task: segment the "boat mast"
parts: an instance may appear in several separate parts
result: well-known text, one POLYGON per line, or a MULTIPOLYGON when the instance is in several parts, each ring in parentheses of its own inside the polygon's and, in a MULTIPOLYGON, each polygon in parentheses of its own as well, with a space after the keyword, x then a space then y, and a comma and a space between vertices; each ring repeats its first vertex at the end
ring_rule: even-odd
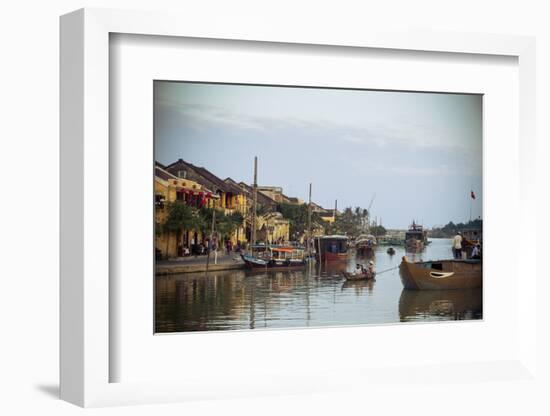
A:
POLYGON ((252 221, 251 244, 255 244, 256 240, 256 228, 257 194, 257 155, 254 158, 254 163, 253 186, 253 200, 252 221))
POLYGON ((309 186, 309 192, 308 213, 308 223, 307 242, 306 240, 307 245, 308 257, 312 256, 311 255, 311 243, 312 233, 311 226, 312 196, 312 183, 310 183, 309 186))

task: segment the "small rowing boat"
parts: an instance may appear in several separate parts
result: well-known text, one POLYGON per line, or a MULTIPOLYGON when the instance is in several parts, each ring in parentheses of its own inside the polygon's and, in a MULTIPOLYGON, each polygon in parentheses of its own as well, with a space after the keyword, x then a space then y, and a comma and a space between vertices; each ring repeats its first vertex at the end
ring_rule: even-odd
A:
POLYGON ((402 261, 399 267, 401 281, 405 289, 418 290, 473 289, 478 288, 482 286, 482 265, 481 260, 446 260, 415 262, 410 262, 406 256, 403 256, 402 261))
POLYGON ((376 272, 370 272, 367 271, 363 272, 342 272, 347 281, 351 281, 370 280, 375 280, 376 272))

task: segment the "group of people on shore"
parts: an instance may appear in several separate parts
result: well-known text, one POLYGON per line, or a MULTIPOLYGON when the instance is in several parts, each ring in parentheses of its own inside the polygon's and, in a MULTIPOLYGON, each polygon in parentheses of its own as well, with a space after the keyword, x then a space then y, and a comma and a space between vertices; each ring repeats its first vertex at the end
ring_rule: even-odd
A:
MULTIPOLYGON (((203 244, 203 242, 195 243, 195 241, 191 240, 189 245, 180 245, 178 252, 179 256, 182 257, 197 256, 206 255, 210 252, 215 251, 219 249, 216 239, 211 240, 207 238, 203 244)), ((235 245, 231 240, 227 239, 225 243, 225 250, 228 255, 233 252, 240 253, 243 248, 241 241, 237 241, 235 245)))
POLYGON ((469 241, 463 236, 462 232, 458 231, 456 235, 454 236, 452 245, 453 255, 454 259, 481 259, 481 246, 479 240, 473 241, 469 241))

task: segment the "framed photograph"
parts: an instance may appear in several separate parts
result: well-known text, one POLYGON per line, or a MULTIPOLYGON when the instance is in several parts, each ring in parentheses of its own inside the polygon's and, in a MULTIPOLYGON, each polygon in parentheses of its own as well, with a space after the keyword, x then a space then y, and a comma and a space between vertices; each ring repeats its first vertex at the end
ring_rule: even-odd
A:
POLYGON ((227 26, 208 27, 186 16, 86 9, 61 17, 61 397, 82 407, 292 393, 378 389, 398 378, 402 388, 432 383, 534 380, 535 374, 536 323, 535 318, 536 268, 527 244, 535 240, 536 218, 532 217, 534 153, 534 39, 521 37, 472 34, 383 33, 366 31, 360 36, 281 30, 268 25, 261 30, 246 24, 238 35, 227 26), (516 255, 502 262, 503 242, 513 242, 516 255))
POLYGON ((403 92, 311 87, 159 81, 154 82, 155 210, 155 333, 270 328, 288 328, 482 319, 482 94, 403 92))

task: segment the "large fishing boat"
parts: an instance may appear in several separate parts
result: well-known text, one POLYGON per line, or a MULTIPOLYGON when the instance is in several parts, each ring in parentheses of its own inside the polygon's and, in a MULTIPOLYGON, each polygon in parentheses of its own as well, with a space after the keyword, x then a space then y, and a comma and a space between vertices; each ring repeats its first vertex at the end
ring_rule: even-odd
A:
POLYGON ((414 220, 409 229, 405 235, 405 245, 407 249, 416 250, 422 250, 429 242, 427 236, 427 231, 423 230, 423 226, 416 224, 414 220))
POLYGON ((292 246, 270 245, 258 244, 260 245, 252 245, 248 254, 241 254, 241 257, 245 263, 246 266, 251 269, 272 269, 270 268, 285 269, 300 268, 305 267, 306 263, 305 256, 305 248, 300 246, 292 246))
POLYGON ((315 244, 316 256, 317 261, 322 262, 338 261, 347 259, 348 251, 348 237, 340 235, 330 235, 326 236, 316 237, 314 243, 315 244))
POLYGON ((404 255, 402 261, 399 267, 400 278, 405 289, 418 290, 468 289, 477 288, 482 287, 482 264, 481 260, 444 260, 432 261, 412 262, 404 255))
POLYGON ((356 238, 355 243, 355 247, 357 255, 367 255, 372 253, 374 249, 377 244, 376 236, 369 234, 361 234, 356 238))

